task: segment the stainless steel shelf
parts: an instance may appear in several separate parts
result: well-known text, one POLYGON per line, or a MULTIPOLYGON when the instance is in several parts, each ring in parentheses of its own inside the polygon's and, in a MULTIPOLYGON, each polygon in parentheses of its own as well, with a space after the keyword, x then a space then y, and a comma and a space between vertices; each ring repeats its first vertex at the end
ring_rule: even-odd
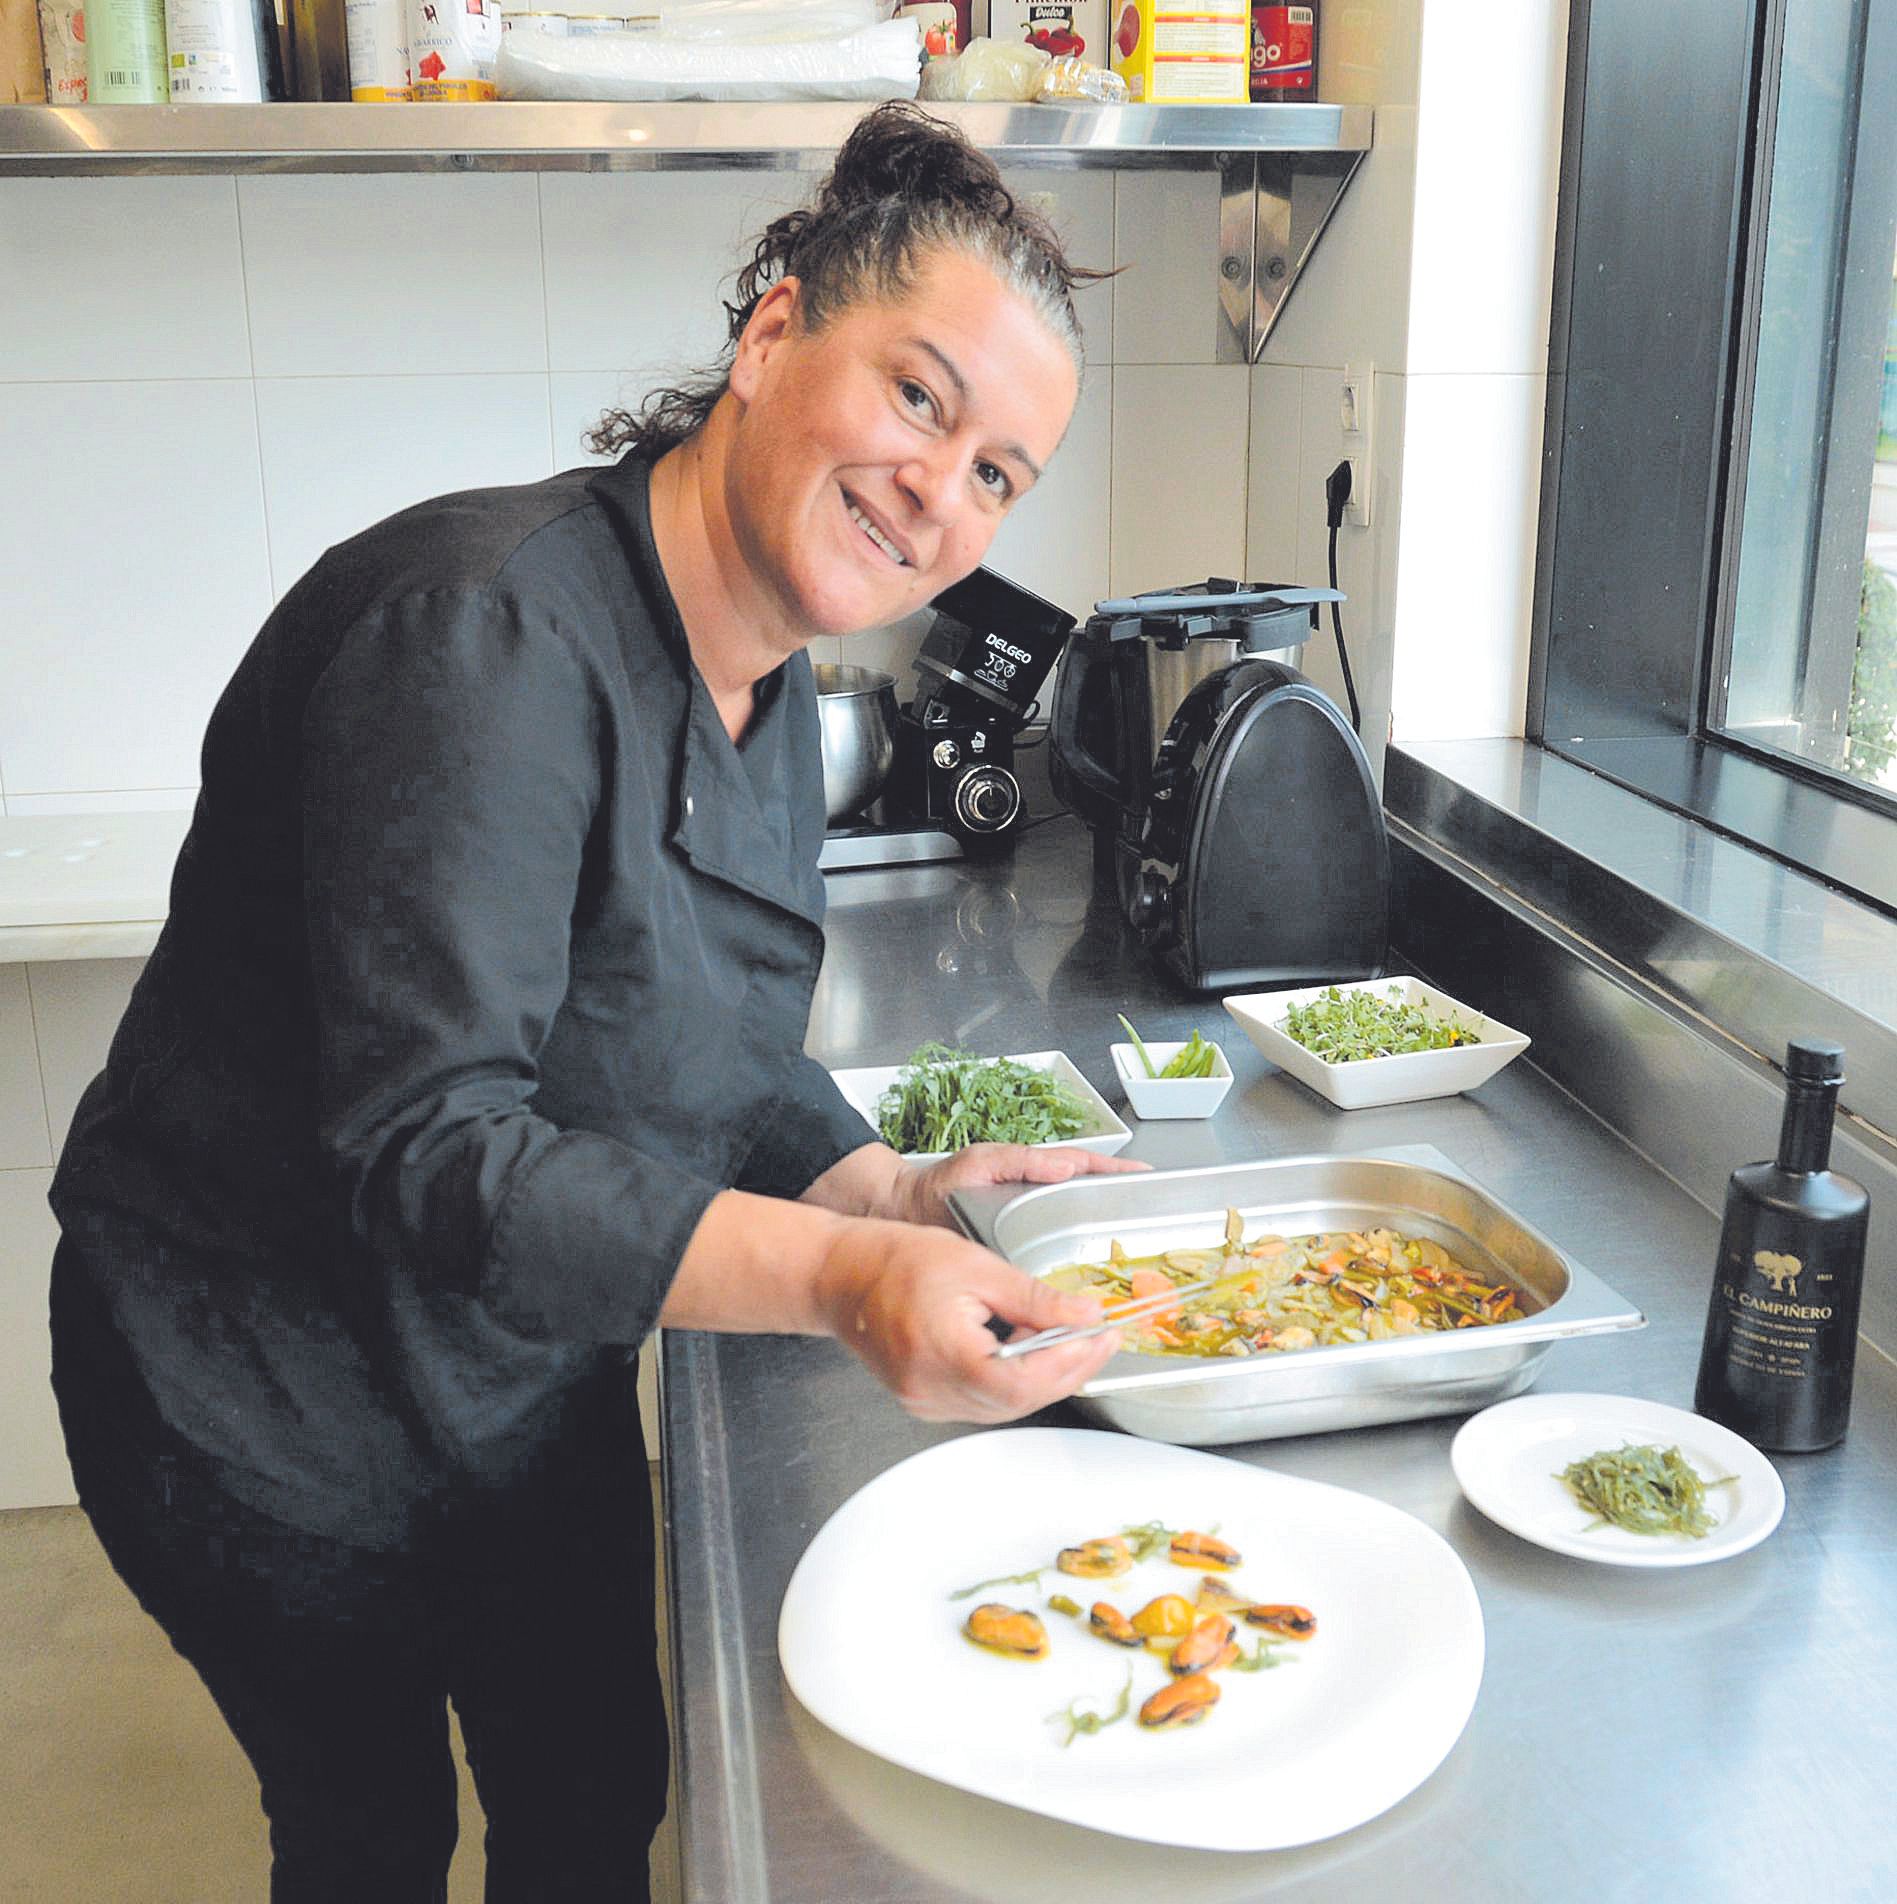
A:
MULTIPOLYGON (((287 104, 263 106, 0 106, 0 176, 186 173, 574 170, 821 170, 867 106, 852 104, 644 105, 502 102, 490 104, 287 104)), ((1363 105, 1121 106, 930 105, 1005 164, 1062 168, 1205 167, 1243 155, 1361 155, 1372 144, 1373 110, 1363 105)))

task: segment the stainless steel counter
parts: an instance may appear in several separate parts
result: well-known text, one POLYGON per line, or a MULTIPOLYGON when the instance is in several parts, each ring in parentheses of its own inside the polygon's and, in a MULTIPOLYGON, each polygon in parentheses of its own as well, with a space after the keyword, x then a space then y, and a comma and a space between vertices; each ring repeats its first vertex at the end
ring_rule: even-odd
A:
MULTIPOLYGON (((665 1467, 685 1895, 704 1904, 1153 1904, 1224 1904, 1264 1898, 1343 1904, 1744 1904, 1751 1899, 1876 1904, 1897 1900, 1897 1824, 1888 1798, 1897 1724, 1897 1369, 1868 1348, 1860 1355, 1852 1436, 1838 1451, 1777 1461, 1789 1498, 1781 1529, 1758 1550, 1715 1566, 1649 1573, 1575 1563, 1514 1539, 1463 1503, 1447 1462, 1454 1418, 1282 1441, 1221 1453, 1361 1491, 1410 1511, 1452 1543, 1474 1576, 1488 1629, 1486 1673, 1471 1725, 1442 1768, 1394 1811, 1346 1836, 1296 1852, 1257 1856, 1182 1853, 1100 1836, 967 1796, 888 1766, 828 1733, 790 1700, 775 1660, 777 1607, 802 1548, 849 1494, 896 1461, 958 1431, 910 1421, 845 1351, 825 1341, 670 1335, 663 1350, 665 1467)), ((1465 1099, 1338 1113, 1260 1060, 1216 1006, 1172 994, 1089 901, 1088 850, 1077 824, 1060 820, 1024 838, 1011 863, 833 878, 830 955, 813 1024, 813 1050, 835 1066, 898 1061, 925 1036, 961 1038, 990 1051, 1063 1048, 1111 1099, 1113 1012, 1125 1008, 1148 1037, 1219 1036, 1232 1059, 1237 1085, 1210 1123, 1138 1125, 1130 1154, 1161 1166, 1429 1142, 1649 1314, 1646 1331, 1555 1346, 1536 1387, 1621 1392, 1689 1407, 1717 1222, 1532 1068, 1532 1054, 1465 1099)), ((1298 1769, 1260 1765, 1261 1782, 1298 1769)))

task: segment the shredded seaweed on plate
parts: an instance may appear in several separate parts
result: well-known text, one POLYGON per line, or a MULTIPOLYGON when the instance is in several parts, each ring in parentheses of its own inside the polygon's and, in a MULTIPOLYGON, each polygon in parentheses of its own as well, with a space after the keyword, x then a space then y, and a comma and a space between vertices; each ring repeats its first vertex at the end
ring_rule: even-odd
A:
POLYGON ((1707 1488, 1731 1484, 1737 1477, 1725 1476, 1707 1483, 1694 1469, 1677 1446, 1625 1445, 1618 1450, 1602 1450, 1572 1463, 1558 1475, 1580 1505, 1597 1516, 1588 1530, 1611 1524, 1633 1533, 1652 1535, 1670 1533, 1703 1539, 1718 1524, 1705 1505, 1707 1488))
POLYGON ((1248 1655, 1242 1652, 1230 1663, 1232 1670, 1249 1673, 1273 1669, 1288 1663, 1294 1663, 1295 1656, 1285 1654, 1281 1642, 1261 1640, 1254 1651, 1248 1655))
POLYGON ((1117 1702, 1110 1711, 1104 1713, 1083 1709, 1081 1699, 1077 1698, 1061 1711, 1049 1715, 1049 1723, 1064 1723, 1069 1729, 1061 1744, 1070 1747, 1075 1738, 1083 1734, 1094 1735, 1106 1727, 1124 1718, 1130 1709, 1132 1674, 1130 1666, 1117 1702))
POLYGON ((970 1586, 951 1592, 948 1597, 952 1601, 964 1599, 992 1587, 1008 1585, 1031 1585, 1038 1588, 1041 1576, 1047 1569, 1043 1567, 1009 1576, 1000 1576, 978 1582, 970 1586))
POLYGON ((1177 1531, 1155 1520, 1120 1529, 1121 1537, 1128 1541, 1132 1557, 1136 1563, 1143 1562, 1168 1551, 1177 1531))

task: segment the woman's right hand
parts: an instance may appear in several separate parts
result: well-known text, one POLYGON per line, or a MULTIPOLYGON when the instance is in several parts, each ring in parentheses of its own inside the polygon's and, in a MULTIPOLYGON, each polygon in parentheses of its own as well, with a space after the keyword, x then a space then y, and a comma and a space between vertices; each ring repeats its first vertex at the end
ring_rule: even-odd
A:
POLYGON ((994 1358, 998 1340, 987 1324, 995 1317, 1013 1333, 1060 1326, 1087 1326, 1101 1320, 1100 1304, 1092 1297, 1052 1289, 982 1247, 937 1227, 857 1218, 838 1225, 817 1277, 817 1302, 832 1333, 862 1359, 909 1413, 925 1420, 996 1423, 1028 1415, 1071 1394, 1095 1374, 1121 1344, 1116 1331, 1003 1361, 994 1358))

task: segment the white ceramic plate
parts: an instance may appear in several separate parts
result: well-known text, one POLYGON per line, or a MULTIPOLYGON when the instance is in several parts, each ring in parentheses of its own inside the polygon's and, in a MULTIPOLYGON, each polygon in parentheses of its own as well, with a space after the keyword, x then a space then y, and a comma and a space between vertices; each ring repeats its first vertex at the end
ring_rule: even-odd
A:
POLYGON ((1013 1429, 967 1435, 912 1456, 858 1491, 817 1534, 791 1578, 779 1622, 779 1654, 793 1694, 823 1723, 852 1743, 908 1769, 1008 1805, 1129 1838, 1215 1850, 1256 1851, 1317 1842, 1374 1818, 1419 1786, 1451 1750, 1473 1707, 1485 1657, 1482 1616, 1470 1576, 1448 1544, 1416 1519, 1372 1498, 1196 1451, 1085 1430, 1013 1429), (1060 1546, 1156 1518, 1173 1528, 1216 1528, 1246 1556, 1231 1580, 1260 1599, 1305 1604, 1318 1616, 1316 1637, 1282 1649, 1288 1663, 1258 1674, 1220 1673, 1221 1702, 1192 1729, 1154 1733, 1136 1725, 1137 1706, 1167 1678, 1157 1655, 1121 1652, 1045 1605, 1064 1588, 1083 1606, 1104 1595, 1130 1613, 1162 1591, 1196 1592, 1201 1576, 1156 1558, 1110 1584, 1070 1581, 1051 1564, 1060 1546), (1051 1654, 1034 1663, 1003 1659, 970 1645, 960 1631, 969 1610, 989 1598, 1042 1612, 1051 1654), (1116 1700, 1131 1665, 1133 1714, 1066 1747, 1050 1717, 1078 1698, 1106 1711, 1116 1700), (955 1601, 956 1588, 1044 1565, 1040 1585, 1001 1586, 955 1601))
POLYGON ((1342 1109, 1368 1108, 1457 1094, 1478 1087, 1529 1047, 1530 1038, 1412 977, 1339 983, 1340 993, 1366 992, 1420 1005, 1431 1018, 1458 1021, 1479 1033, 1480 1043, 1341 1063, 1326 1062, 1290 1037, 1283 1027, 1289 1009, 1321 998, 1328 987, 1233 995, 1223 1000, 1224 1007, 1268 1060, 1342 1109))
MULTIPOLYGON (((1131 1141, 1132 1132, 1068 1056, 1058 1050, 1026 1054, 1009 1054, 1013 1061, 1051 1074, 1074 1092, 1088 1108, 1088 1121, 1079 1135, 1040 1147, 1065 1147, 1089 1150, 1104 1155, 1114 1154, 1131 1141)), ((884 1093, 908 1067, 888 1066, 835 1071, 831 1076, 849 1103, 863 1116, 873 1137, 878 1134, 877 1104, 884 1093)), ((909 1161, 919 1163, 938 1161, 945 1153, 909 1153, 909 1161)))
POLYGON ((1514 1534, 1559 1553, 1605 1564, 1635 1567, 1678 1567, 1714 1562, 1746 1551, 1773 1533, 1784 1511, 1784 1487, 1770 1462, 1739 1435, 1692 1412, 1637 1398, 1591 1393, 1526 1395, 1491 1407, 1467 1420, 1451 1445, 1452 1466, 1464 1494, 1484 1515, 1514 1534), (1676 1446, 1705 1481, 1734 1475, 1733 1485, 1709 1488, 1707 1507, 1718 1523, 1705 1537, 1636 1534, 1610 1525, 1597 1526, 1557 1477, 1572 1461, 1626 1445, 1676 1446))

